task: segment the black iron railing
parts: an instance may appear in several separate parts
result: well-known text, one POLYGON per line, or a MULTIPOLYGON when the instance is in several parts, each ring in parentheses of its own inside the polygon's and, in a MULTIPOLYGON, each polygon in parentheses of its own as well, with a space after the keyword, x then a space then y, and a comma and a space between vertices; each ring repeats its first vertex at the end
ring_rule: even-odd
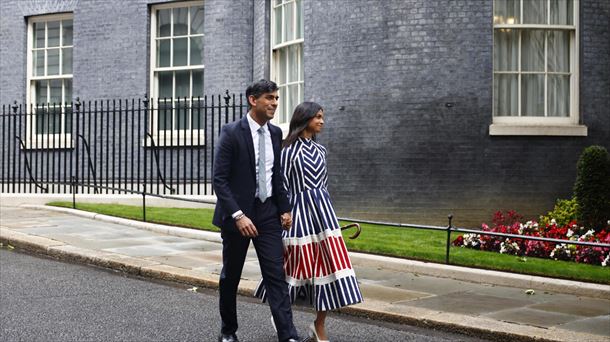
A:
POLYGON ((516 239, 527 240, 533 240, 547 242, 557 244, 610 248, 610 244, 606 243, 593 242, 557 239, 515 234, 511 234, 495 232, 464 228, 454 227, 452 224, 453 215, 448 215, 448 226, 441 226, 423 225, 403 223, 397 223, 349 218, 338 218, 338 220, 363 224, 369 224, 389 226, 403 228, 409 228, 430 230, 443 231, 447 233, 446 246, 445 263, 450 265, 451 232, 475 234, 493 236, 516 239))
POLYGON ((1 160, 0 171, 0 193, 73 193, 137 194, 172 197, 178 195, 213 195, 211 182, 215 144, 222 126, 240 118, 247 112, 247 103, 243 95, 230 95, 227 90, 224 95, 206 96, 194 98, 110 100, 82 101, 78 98, 72 103, 57 104, 53 103, 22 105, 3 105, 0 123, 1 160))

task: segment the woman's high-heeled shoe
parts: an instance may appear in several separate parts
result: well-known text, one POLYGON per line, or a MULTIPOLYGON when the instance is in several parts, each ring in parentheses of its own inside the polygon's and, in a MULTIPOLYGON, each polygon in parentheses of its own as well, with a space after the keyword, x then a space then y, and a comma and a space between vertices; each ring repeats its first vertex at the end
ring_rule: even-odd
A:
POLYGON ((318 337, 314 322, 309 327, 309 337, 313 339, 317 342, 331 342, 328 340, 322 340, 318 337))

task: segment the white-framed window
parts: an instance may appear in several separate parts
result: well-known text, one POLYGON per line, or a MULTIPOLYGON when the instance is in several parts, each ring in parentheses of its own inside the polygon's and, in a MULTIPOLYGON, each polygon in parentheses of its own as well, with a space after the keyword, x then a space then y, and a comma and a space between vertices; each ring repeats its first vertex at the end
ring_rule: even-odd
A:
POLYGON ((291 118, 294 108, 303 101, 304 82, 303 59, 303 46, 304 42, 303 33, 304 29, 303 18, 303 0, 272 0, 271 17, 271 79, 278 84, 279 92, 279 104, 274 121, 281 126, 287 126, 291 118))
POLYGON ((578 0, 493 0, 493 123, 490 127, 490 134, 506 135, 582 135, 586 135, 586 127, 579 126, 578 85, 578 0))
POLYGON ((198 101, 197 97, 203 97, 203 86, 204 64, 203 60, 204 22, 204 12, 203 1, 185 1, 156 5, 151 7, 151 48, 150 93, 153 100, 151 104, 153 109, 151 121, 151 134, 156 137, 157 145, 177 145, 203 143, 204 124, 202 103, 198 101))
POLYGON ((27 75, 26 100, 28 104, 28 110, 32 110, 33 115, 28 117, 26 130, 28 135, 26 143, 27 148, 62 148, 71 147, 72 113, 73 45, 73 13, 60 14, 29 17, 28 22, 27 45, 27 75))

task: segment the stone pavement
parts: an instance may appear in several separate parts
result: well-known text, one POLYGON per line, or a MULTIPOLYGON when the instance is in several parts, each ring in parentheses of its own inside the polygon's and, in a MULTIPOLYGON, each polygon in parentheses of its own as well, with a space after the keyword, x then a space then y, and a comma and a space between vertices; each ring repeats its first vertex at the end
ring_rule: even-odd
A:
MULTIPOLYGON (((610 341, 610 286, 593 284, 435 264, 356 253, 350 253, 365 299, 363 303, 341 310, 345 313, 389 321, 464 333, 494 340, 610 341), (535 295, 526 294, 527 289, 534 289, 535 295)), ((183 282, 197 286, 217 288, 221 262, 220 234, 139 222, 65 209, 36 206, 10 206, 3 202, 0 208, 0 239, 2 243, 68 260, 98 265, 152 278, 183 282)), ((251 295, 260 277, 260 273, 255 253, 252 247, 246 261, 240 287, 241 294, 251 295)))

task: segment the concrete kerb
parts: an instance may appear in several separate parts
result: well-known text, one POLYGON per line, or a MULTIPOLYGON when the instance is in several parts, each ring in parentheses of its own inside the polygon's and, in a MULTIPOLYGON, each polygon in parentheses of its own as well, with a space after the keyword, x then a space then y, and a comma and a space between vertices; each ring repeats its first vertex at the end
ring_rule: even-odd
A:
MULTIPOLYGON (((527 289, 532 289, 570 294, 595 298, 610 299, 610 286, 606 285, 567 280, 537 276, 519 274, 463 267, 389 257, 355 252, 351 252, 350 257, 358 264, 364 266, 375 266, 382 265, 387 269, 444 278, 448 278, 476 283, 481 283, 527 289)), ((106 222, 119 224, 169 235, 221 243, 220 233, 210 232, 125 219, 68 208, 55 207, 40 205, 22 205, 22 207, 38 210, 49 210, 71 214, 106 222)))

